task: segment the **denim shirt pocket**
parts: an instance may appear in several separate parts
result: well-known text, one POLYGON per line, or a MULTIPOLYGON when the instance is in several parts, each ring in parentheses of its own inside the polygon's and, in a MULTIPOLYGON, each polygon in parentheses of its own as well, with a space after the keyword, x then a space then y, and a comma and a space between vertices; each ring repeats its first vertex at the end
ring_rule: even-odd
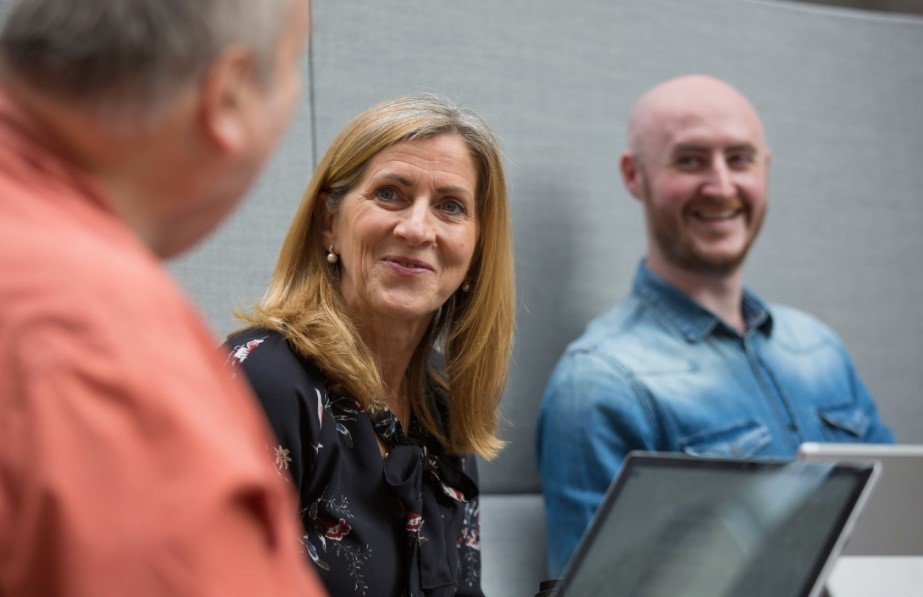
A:
POLYGON ((867 434, 872 423, 872 418, 862 407, 853 404, 844 405, 819 409, 818 414, 824 424, 825 433, 831 441, 855 441, 863 439, 867 434))
POLYGON ((680 447, 684 453, 695 456, 745 458, 753 456, 772 441, 770 430, 766 426, 752 420, 726 424, 719 428, 710 429, 680 439, 680 447))

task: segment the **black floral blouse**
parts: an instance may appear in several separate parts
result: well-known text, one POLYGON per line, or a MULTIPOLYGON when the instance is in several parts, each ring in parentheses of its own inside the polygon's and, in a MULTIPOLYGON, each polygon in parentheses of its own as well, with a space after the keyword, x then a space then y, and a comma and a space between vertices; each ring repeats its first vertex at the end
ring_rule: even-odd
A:
POLYGON ((395 416, 389 411, 374 419, 349 397, 331 395, 327 393, 324 374, 311 362, 296 354, 281 334, 252 328, 229 338, 229 364, 244 371, 263 406, 279 441, 271 455, 280 474, 297 485, 304 531, 302 544, 331 595, 412 596, 483 595, 480 586, 479 512, 476 461, 473 456, 447 455, 441 446, 414 421, 407 436, 395 416), (387 446, 388 455, 382 459, 376 436, 387 446))

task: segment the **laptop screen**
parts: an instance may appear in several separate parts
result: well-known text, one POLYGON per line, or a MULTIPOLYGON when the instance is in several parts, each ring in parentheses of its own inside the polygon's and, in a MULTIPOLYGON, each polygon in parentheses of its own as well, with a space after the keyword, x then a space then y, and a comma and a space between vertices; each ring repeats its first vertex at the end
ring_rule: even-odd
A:
POLYGON ((893 445, 868 444, 806 443, 799 446, 798 459, 830 461, 863 462, 876 461, 882 466, 873 493, 866 504, 844 551, 844 555, 881 556, 905 556, 918 557, 923 555, 923 520, 920 516, 920 506, 923 502, 923 445, 897 444, 893 445))
POLYGON ((630 453, 558 585, 558 595, 585 596, 605 595, 664 596, 789 596, 810 595, 841 535, 872 474, 872 466, 841 466, 831 463, 752 461, 693 458, 676 455, 630 453))

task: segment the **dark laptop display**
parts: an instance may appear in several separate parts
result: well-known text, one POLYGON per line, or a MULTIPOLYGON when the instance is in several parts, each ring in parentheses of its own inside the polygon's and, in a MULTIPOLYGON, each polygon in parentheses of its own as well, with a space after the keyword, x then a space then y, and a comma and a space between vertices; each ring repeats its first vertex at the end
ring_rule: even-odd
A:
POLYGON ((672 454, 631 453, 625 461, 557 586, 557 595, 583 597, 620 595, 641 597, 678 596, 737 597, 798 597, 818 594, 877 471, 873 465, 842 466, 832 463, 753 461, 695 458, 672 454))

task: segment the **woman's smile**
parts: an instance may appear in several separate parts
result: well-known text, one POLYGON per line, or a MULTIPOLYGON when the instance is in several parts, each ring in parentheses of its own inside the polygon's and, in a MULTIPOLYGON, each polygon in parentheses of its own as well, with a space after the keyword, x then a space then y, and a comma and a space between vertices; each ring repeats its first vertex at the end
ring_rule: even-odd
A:
POLYGON ((468 273, 478 236, 476 200, 478 175, 465 141, 457 134, 443 134, 432 137, 399 142, 381 151, 371 160, 360 178, 346 194, 340 212, 331 216, 325 227, 325 246, 333 246, 341 264, 341 293, 366 330, 400 321, 415 327, 428 324, 432 317, 460 287, 468 273))

